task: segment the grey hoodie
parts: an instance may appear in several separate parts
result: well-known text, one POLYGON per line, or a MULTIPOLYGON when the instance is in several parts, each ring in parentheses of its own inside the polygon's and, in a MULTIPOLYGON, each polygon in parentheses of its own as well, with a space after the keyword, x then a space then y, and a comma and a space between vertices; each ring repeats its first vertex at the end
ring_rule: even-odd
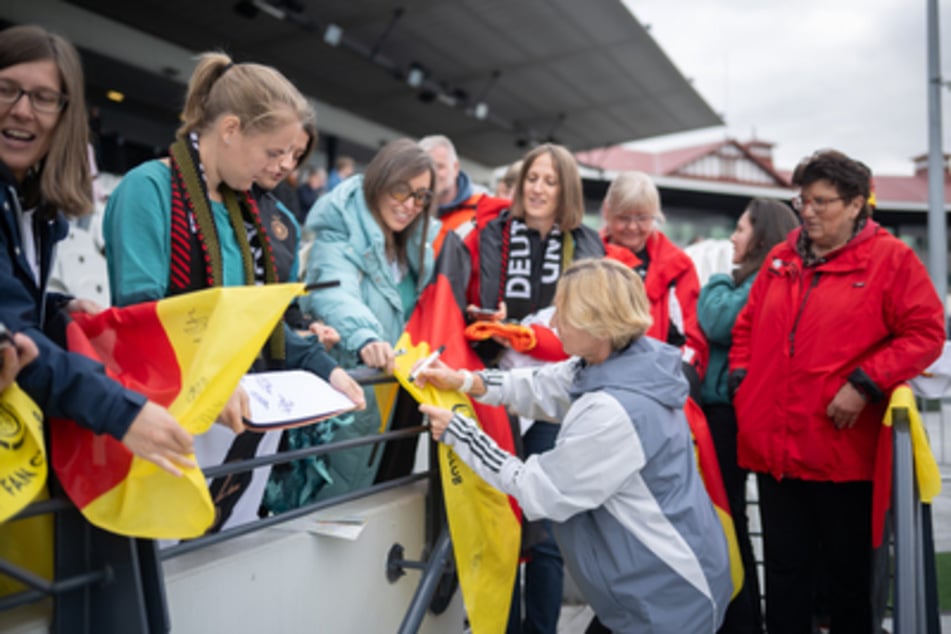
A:
POLYGON ((594 366, 575 359, 535 369, 482 373, 488 392, 481 401, 506 405, 522 416, 563 423, 553 449, 523 461, 503 451, 471 421, 457 414, 442 439, 489 484, 517 498, 528 518, 546 517, 555 521, 554 532, 568 569, 603 624, 614 632, 675 632, 679 634, 715 632, 722 620, 732 591, 726 542, 720 524, 697 470, 689 428, 682 409, 688 392, 678 349, 645 337, 594 366))

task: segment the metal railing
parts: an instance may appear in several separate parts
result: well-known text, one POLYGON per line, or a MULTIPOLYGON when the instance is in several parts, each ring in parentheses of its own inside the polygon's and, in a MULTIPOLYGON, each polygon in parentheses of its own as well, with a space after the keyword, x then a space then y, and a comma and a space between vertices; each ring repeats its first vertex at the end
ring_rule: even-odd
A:
MULTIPOLYGON (((63 493, 51 468, 49 474, 52 498, 30 505, 8 521, 12 522, 52 513, 54 524, 54 580, 50 581, 13 563, 0 559, 0 573, 20 582, 27 589, 0 598, 0 613, 49 598, 54 601, 50 634, 112 634, 154 634, 170 631, 161 561, 229 540, 310 514, 319 510, 425 480, 431 481, 426 504, 426 550, 430 555, 427 562, 395 562, 409 567, 419 567, 424 571, 400 631, 408 634, 417 631, 441 577, 451 561, 451 546, 445 526, 441 496, 433 493, 439 491, 434 445, 430 445, 430 468, 309 504, 283 513, 252 521, 161 549, 152 540, 129 538, 103 531, 89 524, 63 493)), ((363 446, 416 437, 427 432, 427 426, 417 426, 227 463, 203 469, 207 479, 363 446)), ((362 386, 395 381, 377 372, 358 371, 352 373, 362 386)))
POLYGON ((906 408, 895 408, 893 418, 893 473, 892 508, 894 531, 894 599, 893 620, 895 634, 940 634, 934 548, 930 505, 921 504, 916 477, 910 427, 910 415, 906 408))

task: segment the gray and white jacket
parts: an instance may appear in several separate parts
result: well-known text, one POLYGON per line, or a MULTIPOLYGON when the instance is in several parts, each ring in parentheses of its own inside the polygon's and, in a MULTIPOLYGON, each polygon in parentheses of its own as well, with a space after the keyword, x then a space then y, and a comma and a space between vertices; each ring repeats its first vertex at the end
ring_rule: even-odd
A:
POLYGON ((491 485, 516 498, 529 519, 550 518, 567 567, 603 624, 614 632, 676 632, 680 634, 715 632, 723 619, 732 589, 725 536, 696 466, 689 427, 683 411, 688 390, 677 349, 644 336, 597 366, 576 359, 541 367, 508 372, 486 371, 481 374, 488 391, 480 400, 492 404, 504 404, 520 416, 562 423, 554 449, 522 460, 502 450, 470 420, 457 413, 442 438, 462 460, 491 485))

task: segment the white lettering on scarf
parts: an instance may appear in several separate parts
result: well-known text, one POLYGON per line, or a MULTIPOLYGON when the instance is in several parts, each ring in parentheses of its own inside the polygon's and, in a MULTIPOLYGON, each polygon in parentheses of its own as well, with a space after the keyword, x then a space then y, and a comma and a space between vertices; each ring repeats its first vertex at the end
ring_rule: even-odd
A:
POLYGON ((549 239, 547 243, 546 250, 542 267, 542 274, 541 279, 543 284, 549 284, 556 283, 560 277, 561 267, 561 240, 557 239, 557 236, 552 236, 556 239, 549 239))
POLYGON ((513 220, 511 227, 509 260, 506 275, 505 297, 511 298, 529 299, 531 292, 531 252, 529 238, 525 232, 527 228, 525 224, 518 220, 513 220))

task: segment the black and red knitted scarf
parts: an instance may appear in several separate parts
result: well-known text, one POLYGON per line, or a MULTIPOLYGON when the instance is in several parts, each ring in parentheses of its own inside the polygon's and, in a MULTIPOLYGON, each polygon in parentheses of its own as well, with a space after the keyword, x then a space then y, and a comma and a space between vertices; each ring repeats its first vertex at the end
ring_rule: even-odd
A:
MULTIPOLYGON (((213 218, 207 186, 199 156, 197 135, 192 134, 188 140, 177 140, 170 148, 172 198, 171 209, 171 261, 168 295, 174 295, 203 288, 223 285, 223 267, 219 237, 213 218)), ((223 183, 219 189, 242 256, 245 285, 278 283, 278 278, 273 251, 256 203, 249 192, 236 192, 223 183)), ((282 324, 278 324, 271 336, 268 347, 271 360, 278 361, 285 359, 285 344, 282 324)))

